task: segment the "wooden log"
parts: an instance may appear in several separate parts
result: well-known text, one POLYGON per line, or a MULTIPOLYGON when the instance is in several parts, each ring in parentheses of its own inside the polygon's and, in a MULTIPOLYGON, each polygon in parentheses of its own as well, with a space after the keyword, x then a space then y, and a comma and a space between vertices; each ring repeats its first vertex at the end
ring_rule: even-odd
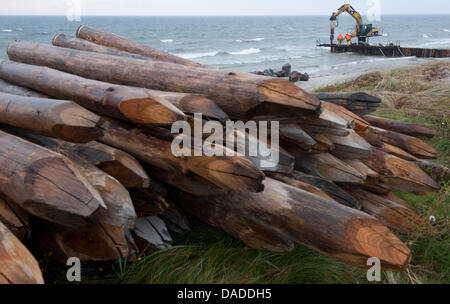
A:
MULTIPOLYGON (((103 125, 105 135, 99 140, 104 143, 126 151, 141 160, 153 166, 174 174, 180 173, 185 174, 190 172, 202 177, 210 182, 220 189, 246 191, 262 191, 262 181, 265 175, 247 159, 242 156, 236 156, 232 157, 222 156, 209 157, 205 156, 191 157, 177 157, 172 154, 171 147, 171 142, 162 140, 144 133, 141 130, 132 128, 123 124, 119 124, 110 120, 103 125)), ((178 181, 168 180, 164 181, 175 186, 178 181)))
POLYGON ((372 158, 362 159, 362 162, 372 169, 380 174, 380 181, 385 184, 395 189, 413 192, 434 192, 439 190, 441 187, 415 164, 384 152, 377 148, 373 148, 372 158))
POLYGON ((296 158, 295 169, 300 171, 336 182, 351 183, 360 184, 364 183, 365 177, 364 175, 357 171, 347 164, 328 153, 320 153, 322 154, 303 155, 305 156, 296 158))
POLYGON ((399 203, 363 190, 355 188, 350 189, 350 187, 346 189, 357 199, 361 206, 363 211, 377 218, 385 225, 392 229, 405 233, 409 233, 417 229, 421 222, 419 216, 411 208, 407 208, 399 203))
POLYGON ((375 96, 362 92, 331 92, 327 93, 318 93, 314 94, 318 99, 329 101, 329 100, 338 99, 351 100, 364 102, 371 103, 381 103, 381 99, 375 96))
POLYGON ((159 214, 171 206, 169 204, 165 199, 165 198, 158 194, 147 190, 141 189, 135 189, 130 192, 136 212, 139 218, 151 216, 155 216, 159 214))
POLYGON ((84 159, 69 149, 60 141, 26 132, 17 131, 16 134, 25 139, 49 149, 62 154, 72 161, 89 182, 98 192, 102 198, 106 206, 106 210, 100 215, 99 220, 102 223, 123 228, 133 228, 137 217, 133 205, 130 195, 123 185, 114 178, 96 167, 88 161, 84 159))
POLYGON ((354 120, 342 116, 331 108, 323 106, 323 110, 318 117, 302 117, 298 119, 302 125, 307 125, 312 127, 335 128, 349 128, 347 127, 353 128, 354 124, 354 120))
MULTIPOLYGON (((173 94, 165 93, 161 96, 160 92, 145 89, 114 85, 109 83, 92 80, 40 66, 29 65, 0 59, 0 76, 12 83, 35 90, 60 99, 70 99, 89 109, 101 114, 137 123, 147 124, 170 125, 174 122, 185 118, 184 114, 170 102, 178 100, 178 104, 184 104, 183 99, 193 99, 192 103, 203 101, 202 97, 196 97, 186 94, 173 94), (166 99, 167 94, 171 96, 171 101, 166 99)), ((208 108, 203 109, 208 113, 208 108)))
POLYGON ((220 229, 226 232, 232 236, 240 240, 253 249, 270 251, 275 252, 291 252, 294 248, 294 243, 290 240, 278 232, 270 228, 270 226, 264 225, 253 219, 243 214, 239 210, 221 202, 205 200, 195 199, 195 197, 188 197, 184 196, 179 199, 179 204, 184 210, 206 223, 212 226, 220 229))
POLYGON ((126 188, 148 188, 150 184, 150 179, 141 165, 133 156, 123 151, 106 145, 99 142, 92 142, 84 144, 75 144, 62 141, 58 141, 58 146, 65 151, 69 151, 88 161, 100 169, 116 179, 126 188))
POLYGON ((101 132, 98 126, 101 122, 100 117, 70 101, 39 98, 35 97, 26 97, 4 93, 0 93, 0 123, 30 130, 36 133, 79 143, 85 143, 96 139, 101 136, 101 132))
POLYGON ((147 216, 149 217, 139 218, 136 222, 136 226, 133 232, 133 237, 136 244, 138 248, 140 253, 149 254, 156 251, 164 249, 170 248, 173 241, 167 227, 162 219, 157 216, 147 216))
POLYGON ((433 137, 437 135, 436 131, 418 124, 410 123, 405 122, 401 121, 378 117, 370 115, 367 115, 363 117, 372 125, 383 129, 393 131, 407 135, 414 136, 418 136, 433 137))
POLYGON ((128 52, 129 53, 136 54, 160 61, 170 62, 191 67, 202 67, 202 65, 164 52, 127 40, 114 34, 102 31, 85 25, 82 25, 77 29, 76 36, 85 40, 93 42, 100 45, 111 47, 128 52))
POLYGON ((55 46, 66 48, 79 50, 93 52, 110 55, 120 56, 138 59, 148 60, 152 60, 151 58, 123 51, 110 47, 105 46, 88 41, 83 39, 68 35, 62 34, 58 34, 53 37, 52 44, 55 46))
POLYGON ((231 118, 244 119, 284 119, 300 117, 307 115, 317 116, 322 110, 320 101, 285 79, 276 79, 247 73, 188 67, 177 64, 156 61, 154 62, 129 58, 61 48, 42 44, 19 42, 14 42, 8 48, 8 54, 11 60, 49 67, 88 78, 114 83, 167 91, 200 94, 213 99, 231 118))
POLYGON ((323 198, 332 201, 336 201, 326 193, 320 189, 312 185, 298 180, 282 174, 276 173, 268 173, 267 176, 271 178, 292 186, 308 192, 323 198))
POLYGON ((292 145, 297 147, 306 152, 310 152, 313 146, 317 144, 317 142, 297 124, 281 124, 279 128, 281 145, 292 145))
POLYGON ((9 199, 5 197, 0 194, 0 220, 18 239, 22 240, 27 239, 31 235, 30 218, 30 214, 9 199))
POLYGON ((362 174, 368 178, 373 178, 371 179, 378 180, 379 178, 379 174, 375 171, 366 166, 364 163, 357 159, 344 159, 346 158, 342 159, 341 160, 349 165, 362 174))
POLYGON ((311 136, 317 143, 316 145, 313 145, 312 150, 316 153, 328 152, 334 150, 334 144, 328 137, 323 134, 317 133, 309 133, 311 136))
POLYGON ((404 159, 408 161, 414 161, 412 162, 418 161, 418 158, 405 151, 402 149, 392 145, 385 143, 381 143, 380 147, 378 147, 378 148, 387 153, 398 157, 404 159))
POLYGON ((429 159, 438 158, 438 151, 421 140, 417 138, 399 133, 378 128, 374 127, 369 128, 370 135, 385 143, 398 147, 406 151, 419 158, 429 159))
POLYGON ((88 225, 74 229, 65 228, 58 225, 42 221, 35 224, 35 232, 33 235, 33 240, 34 247, 44 255, 59 262, 66 262, 69 257, 74 257, 78 258, 82 261, 113 261, 119 259, 125 259, 129 253, 129 247, 122 228, 101 223, 88 225))
POLYGON ((44 280, 38 263, 36 260, 28 250, 1 221, 0 223, 0 284, 43 284, 44 280))
POLYGON ((354 198, 334 183, 330 181, 316 176, 308 175, 298 171, 294 171, 291 176, 292 178, 314 186, 322 190, 330 196, 334 200, 341 204, 352 208, 356 208, 357 202, 355 198, 354 198))
POLYGON ((31 90, 24 88, 8 83, 0 78, 0 92, 10 94, 22 96, 33 97, 46 98, 46 96, 31 90))
POLYGON ((347 118, 348 119, 352 119, 354 123, 355 124, 353 128, 357 133, 362 134, 366 133, 370 125, 369 123, 359 116, 350 111, 342 106, 327 102, 323 102, 323 106, 329 109, 333 109, 336 113, 337 112, 342 116, 347 118))
POLYGON ((367 268, 367 258, 375 256, 379 258, 383 269, 398 270, 404 270, 408 265, 411 258, 411 254, 408 248, 382 224, 376 219, 355 209, 349 208, 280 182, 267 178, 265 182, 265 191, 260 193, 233 192, 226 196, 204 197, 197 198, 186 195, 179 199, 180 204, 187 202, 194 206, 198 203, 208 204, 206 208, 199 208, 198 212, 204 209, 212 208, 216 205, 232 208, 242 217, 251 219, 263 226, 271 229, 288 238, 326 254, 342 262, 362 268, 367 268))
POLYGON ((302 122, 298 124, 306 131, 311 135, 313 133, 319 133, 324 135, 328 135, 343 136, 341 137, 348 136, 350 133, 350 129, 344 128, 328 127, 312 125, 305 124, 302 122))
POLYGON ((426 160, 419 160, 415 163, 418 165, 422 168, 428 171, 433 179, 448 179, 450 176, 450 170, 449 168, 439 164, 426 160))
POLYGON ((33 215, 70 227, 79 226, 97 220, 103 208, 104 203, 99 193, 91 185, 71 161, 61 155, 12 135, 0 131, 0 191, 9 198, 33 215))
POLYGON ((163 219, 169 231, 169 232, 177 234, 182 235, 190 231, 191 227, 188 219, 182 210, 182 209, 173 203, 170 203, 169 208, 162 211, 159 215, 160 218, 163 219))
POLYGON ((342 158, 359 158, 370 157, 371 153, 371 145, 360 136, 353 130, 349 130, 349 135, 345 136, 346 137, 331 135, 325 135, 334 143, 334 149, 331 153, 336 156, 342 158))

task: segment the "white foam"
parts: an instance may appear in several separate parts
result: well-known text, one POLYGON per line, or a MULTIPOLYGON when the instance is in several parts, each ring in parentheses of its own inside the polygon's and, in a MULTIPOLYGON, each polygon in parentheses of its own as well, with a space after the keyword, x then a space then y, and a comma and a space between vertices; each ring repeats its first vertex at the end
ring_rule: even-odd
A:
POLYGON ((236 40, 234 41, 240 43, 245 42, 256 42, 265 40, 265 38, 253 38, 251 39, 245 39, 243 40, 241 39, 236 40))
POLYGON ((174 41, 171 39, 167 39, 163 40, 159 40, 163 43, 171 43, 174 41))
POLYGON ((0 30, 0 32, 11 32, 14 30, 10 29, 4 29, 0 30))
POLYGON ((204 57, 211 57, 215 56, 220 53, 216 51, 211 51, 213 52, 196 53, 192 53, 176 54, 174 55, 181 57, 185 59, 192 59, 204 57))
POLYGON ((228 52, 228 54, 233 55, 243 55, 256 54, 261 52, 262 51, 258 48, 251 48, 236 52, 228 52))
POLYGON ((422 34, 422 37, 424 38, 428 38, 430 37, 426 34, 422 34))
POLYGON ((382 33, 384 34, 381 36, 386 37, 389 35, 387 33, 382 33))
POLYGON ((442 29, 442 31, 447 32, 449 32, 450 34, 450 29, 442 29))
POLYGON ((436 45, 450 45, 450 39, 438 39, 440 40, 436 40, 425 43, 419 46, 424 47, 436 45))

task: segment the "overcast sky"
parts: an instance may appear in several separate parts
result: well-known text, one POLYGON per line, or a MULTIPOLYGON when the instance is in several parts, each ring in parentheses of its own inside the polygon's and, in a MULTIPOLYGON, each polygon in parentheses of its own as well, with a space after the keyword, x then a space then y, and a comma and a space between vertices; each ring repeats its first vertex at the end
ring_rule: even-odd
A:
MULTIPOLYGON (((1 0, 0 9, 0 15, 66 15, 70 2, 81 2, 81 15, 144 15, 149 16, 164 15, 168 16, 211 15, 215 16, 220 15, 327 15, 349 0, 1 0)), ((450 14, 450 0, 351 0, 352 5, 364 15, 373 3, 380 2, 381 14, 450 14)))

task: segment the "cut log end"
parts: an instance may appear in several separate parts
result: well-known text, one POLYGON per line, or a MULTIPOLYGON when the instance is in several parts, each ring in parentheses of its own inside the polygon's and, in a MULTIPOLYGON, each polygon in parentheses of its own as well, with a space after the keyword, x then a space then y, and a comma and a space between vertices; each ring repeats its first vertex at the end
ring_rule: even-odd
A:
POLYGON ((139 98, 137 99, 132 99, 124 101, 120 104, 120 109, 122 114, 128 119, 133 122, 143 124, 147 124, 170 125, 176 121, 181 120, 185 120, 185 115, 181 112, 177 113, 154 100, 150 98, 139 98))
POLYGON ((32 198, 28 201, 24 202, 23 207, 28 211, 48 220, 54 222, 56 218, 58 223, 70 227, 84 225, 91 221, 96 220, 99 216, 100 210, 99 206, 104 206, 104 202, 98 193, 81 174, 75 167, 70 164, 68 160, 63 161, 61 158, 45 158, 36 162, 30 167, 25 178, 25 185, 33 193, 32 198))
POLYGON ((181 110, 186 113, 191 114, 198 113, 202 113, 205 117, 218 120, 222 122, 226 121, 228 119, 228 115, 212 100, 202 96, 189 95, 183 98, 182 98, 179 105, 181 110))
POLYGON ((347 227, 347 232, 351 241, 358 252, 359 253, 358 258, 341 256, 339 257, 343 260, 347 260, 351 264, 361 258, 361 257, 366 260, 359 260, 359 266, 368 264, 366 259, 373 257, 380 259, 382 268, 386 270, 402 271, 407 268, 411 259, 411 253, 408 247, 404 244, 385 226, 381 224, 378 220, 358 218, 350 222, 347 227))
POLYGON ((110 175, 115 177, 124 187, 129 188, 148 188, 150 185, 150 180, 146 174, 142 169, 138 163, 137 164, 130 159, 122 159, 120 162, 116 161, 105 162, 99 165, 98 164, 98 168, 104 171, 110 175))

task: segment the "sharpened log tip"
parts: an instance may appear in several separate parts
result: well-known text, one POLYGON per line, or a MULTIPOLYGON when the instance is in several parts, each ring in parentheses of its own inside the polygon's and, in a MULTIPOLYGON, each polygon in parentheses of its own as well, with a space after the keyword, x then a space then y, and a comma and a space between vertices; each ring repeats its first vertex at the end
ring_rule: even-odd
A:
POLYGON ((173 109, 170 109, 164 106, 153 99, 149 98, 138 98, 124 101, 120 104, 120 110, 123 115, 127 118, 136 123, 145 124, 171 125, 173 123, 179 120, 185 120, 185 115, 180 111, 173 112, 173 109))
MULTIPOLYGON (((408 266, 411 259, 411 252, 408 247, 399 240, 387 227, 382 224, 378 220, 372 219, 357 218, 349 223, 347 227, 347 235, 355 248, 361 256, 364 256, 364 259, 374 257, 380 259, 382 268, 386 270, 405 270, 408 266)), ((366 265, 367 260, 361 261, 361 265, 366 265)), ((349 263, 352 263, 350 258, 349 263)))

